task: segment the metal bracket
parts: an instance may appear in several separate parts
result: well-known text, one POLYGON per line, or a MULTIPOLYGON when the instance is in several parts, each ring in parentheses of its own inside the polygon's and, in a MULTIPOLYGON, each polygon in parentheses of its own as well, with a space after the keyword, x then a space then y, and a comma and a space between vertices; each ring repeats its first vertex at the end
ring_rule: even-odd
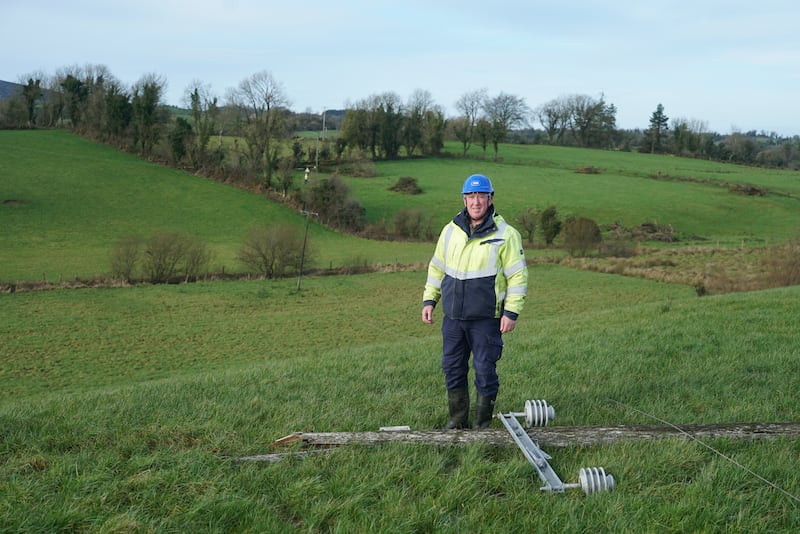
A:
POLYGON ((569 484, 562 481, 547 461, 553 458, 536 445, 516 418, 524 415, 529 426, 544 426, 555 417, 554 409, 544 401, 534 401, 528 400, 526 404, 524 413, 513 412, 504 414, 496 414, 509 432, 527 460, 531 463, 545 485, 540 488, 542 491, 561 492, 571 488, 582 488, 586 495, 603 491, 610 491, 614 488, 615 482, 613 476, 605 473, 604 468, 582 468, 579 473, 579 483, 569 484))

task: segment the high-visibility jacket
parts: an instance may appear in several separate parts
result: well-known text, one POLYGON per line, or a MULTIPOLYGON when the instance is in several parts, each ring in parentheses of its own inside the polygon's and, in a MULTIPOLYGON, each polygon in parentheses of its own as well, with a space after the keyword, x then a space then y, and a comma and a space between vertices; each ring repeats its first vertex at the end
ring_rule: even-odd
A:
POLYGON ((464 320, 499 318, 504 314, 515 320, 522 310, 527 290, 527 269, 520 233, 496 213, 491 205, 483 223, 470 234, 470 223, 466 208, 443 228, 428 268, 428 274, 423 295, 423 303, 435 305, 441 301, 443 313, 451 319, 464 320))

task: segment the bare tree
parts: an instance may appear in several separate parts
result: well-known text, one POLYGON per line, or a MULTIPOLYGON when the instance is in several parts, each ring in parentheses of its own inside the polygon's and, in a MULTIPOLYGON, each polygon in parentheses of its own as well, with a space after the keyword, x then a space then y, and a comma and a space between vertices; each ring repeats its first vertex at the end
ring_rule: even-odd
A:
POLYGON ((487 89, 484 88, 466 93, 459 98, 455 105, 456 109, 460 114, 461 119, 455 123, 454 133, 457 139, 462 143, 463 149, 462 155, 466 155, 474 138, 474 130, 479 118, 483 105, 488 93, 487 89))
POLYGON ((563 98, 559 98, 550 101, 540 106, 534 111, 534 115, 541 125, 547 134, 549 144, 558 144, 562 142, 564 134, 568 126, 570 118, 570 112, 568 106, 563 98))
POLYGON ((276 80, 269 71, 259 71, 243 81, 236 88, 229 91, 228 96, 229 103, 237 109, 243 125, 241 133, 247 142, 252 169, 255 173, 262 173, 264 184, 270 186, 273 171, 279 158, 280 140, 287 135, 287 120, 289 100, 281 83, 276 80))
POLYGON ((504 142, 509 131, 514 128, 527 124, 530 111, 523 98, 501 92, 500 94, 495 97, 484 100, 482 107, 487 119, 491 126, 490 134, 496 160, 498 154, 499 143, 504 142))

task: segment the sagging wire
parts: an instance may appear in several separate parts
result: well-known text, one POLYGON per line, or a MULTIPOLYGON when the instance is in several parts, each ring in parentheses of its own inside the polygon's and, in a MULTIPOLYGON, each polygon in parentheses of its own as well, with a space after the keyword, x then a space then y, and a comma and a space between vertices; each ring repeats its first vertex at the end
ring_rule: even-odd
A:
POLYGON ((711 446, 702 441, 693 435, 674 424, 661 418, 629 405, 608 397, 608 400, 622 407, 626 408, 667 425, 709 450, 776 490, 800 504, 800 498, 767 479, 711 446))

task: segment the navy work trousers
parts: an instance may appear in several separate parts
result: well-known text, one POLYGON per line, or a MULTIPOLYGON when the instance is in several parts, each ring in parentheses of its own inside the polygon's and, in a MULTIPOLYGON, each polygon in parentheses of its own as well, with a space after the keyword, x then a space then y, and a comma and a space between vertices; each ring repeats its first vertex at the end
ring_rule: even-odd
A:
POLYGON ((495 397, 499 389, 499 381, 495 366, 502 354, 503 343, 499 319, 455 320, 445 316, 442 325, 443 350, 441 363, 447 389, 468 388, 469 363, 470 353, 472 353, 475 376, 474 383, 479 396, 495 397))

